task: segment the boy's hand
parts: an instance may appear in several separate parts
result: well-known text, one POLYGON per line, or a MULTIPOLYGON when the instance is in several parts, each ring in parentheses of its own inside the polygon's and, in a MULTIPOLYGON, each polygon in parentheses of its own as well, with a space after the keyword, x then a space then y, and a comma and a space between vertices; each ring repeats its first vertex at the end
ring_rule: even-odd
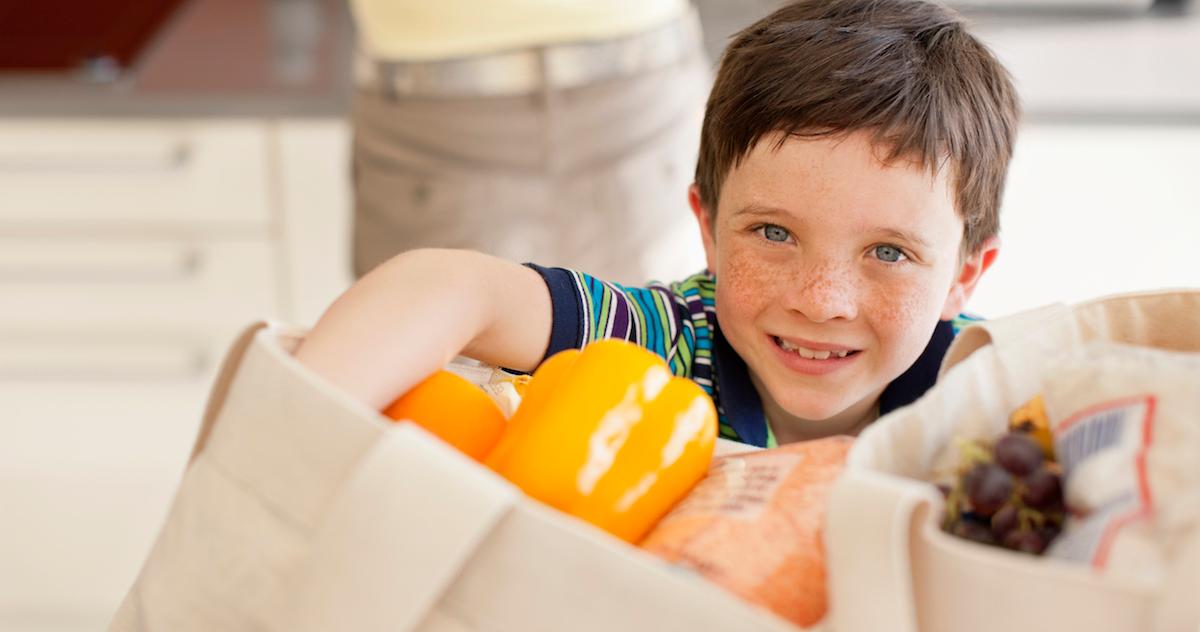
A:
POLYGON ((448 250, 416 250, 397 256, 363 277, 332 304, 294 354, 302 364, 378 411, 459 354, 493 364, 521 370, 532 370, 543 358, 550 336, 552 314, 549 292, 539 273, 523 266, 476 252, 448 250))

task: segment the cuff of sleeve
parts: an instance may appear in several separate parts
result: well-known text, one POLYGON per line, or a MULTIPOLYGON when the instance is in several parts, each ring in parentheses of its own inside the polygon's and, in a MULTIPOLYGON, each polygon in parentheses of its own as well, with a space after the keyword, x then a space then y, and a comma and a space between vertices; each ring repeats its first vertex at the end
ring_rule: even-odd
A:
POLYGON ((543 360, 560 351, 567 349, 576 349, 582 346, 582 328, 580 299, 575 276, 568 270, 561 268, 548 268, 532 263, 523 264, 540 274, 546 284, 550 294, 552 306, 552 328, 549 343, 543 360))

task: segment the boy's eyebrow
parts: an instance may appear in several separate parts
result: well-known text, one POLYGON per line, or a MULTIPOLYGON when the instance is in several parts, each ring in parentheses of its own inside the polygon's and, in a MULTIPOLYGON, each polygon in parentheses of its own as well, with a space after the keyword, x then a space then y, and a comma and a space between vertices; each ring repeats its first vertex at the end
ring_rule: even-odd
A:
POLYGON ((895 238, 899 240, 908 242, 924 248, 931 248, 930 243, 919 235, 915 233, 892 227, 872 227, 865 231, 866 234, 880 234, 895 238))
POLYGON ((785 215, 791 215, 785 210, 780 208, 762 205, 755 203, 751 203, 734 211, 733 216, 748 215, 759 215, 768 216, 784 214, 785 215))

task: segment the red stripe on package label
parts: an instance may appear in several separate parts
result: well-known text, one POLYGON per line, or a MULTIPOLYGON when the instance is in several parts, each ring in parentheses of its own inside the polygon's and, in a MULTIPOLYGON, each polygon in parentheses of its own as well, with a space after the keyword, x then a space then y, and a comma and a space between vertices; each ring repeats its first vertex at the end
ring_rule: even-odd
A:
POLYGON ((1107 564, 1116 536, 1124 527, 1150 515, 1153 511, 1153 500, 1146 469, 1146 452, 1153 438, 1153 427, 1156 399, 1152 394, 1114 400, 1091 406, 1071 416, 1055 428, 1055 451, 1062 466, 1064 479, 1069 481, 1072 472, 1093 456, 1103 451, 1116 450, 1128 451, 1132 458, 1131 487, 1127 494, 1096 510, 1082 519, 1072 533, 1066 533, 1056 545, 1063 557, 1090 561, 1093 567, 1102 568, 1107 564))

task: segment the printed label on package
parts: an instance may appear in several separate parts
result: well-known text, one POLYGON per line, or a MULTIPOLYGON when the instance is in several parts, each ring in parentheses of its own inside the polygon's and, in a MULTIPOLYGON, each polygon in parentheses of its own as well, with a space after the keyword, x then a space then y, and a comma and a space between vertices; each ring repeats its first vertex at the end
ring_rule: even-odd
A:
POLYGON ((727 458, 714 465, 703 482, 672 512, 668 520, 696 514, 717 515, 730 518, 749 520, 756 520, 771 502, 782 483, 805 457, 799 454, 780 453, 776 454, 756 454, 751 458, 727 458))
POLYGON ((1115 400, 1088 407, 1065 420, 1055 428, 1055 453, 1062 467, 1068 503, 1073 512, 1079 512, 1068 531, 1058 538, 1047 554, 1053 557, 1086 562, 1099 569, 1105 566, 1117 537, 1125 527, 1153 514, 1153 500, 1146 469, 1146 453, 1153 440, 1156 398, 1150 395, 1115 400))

